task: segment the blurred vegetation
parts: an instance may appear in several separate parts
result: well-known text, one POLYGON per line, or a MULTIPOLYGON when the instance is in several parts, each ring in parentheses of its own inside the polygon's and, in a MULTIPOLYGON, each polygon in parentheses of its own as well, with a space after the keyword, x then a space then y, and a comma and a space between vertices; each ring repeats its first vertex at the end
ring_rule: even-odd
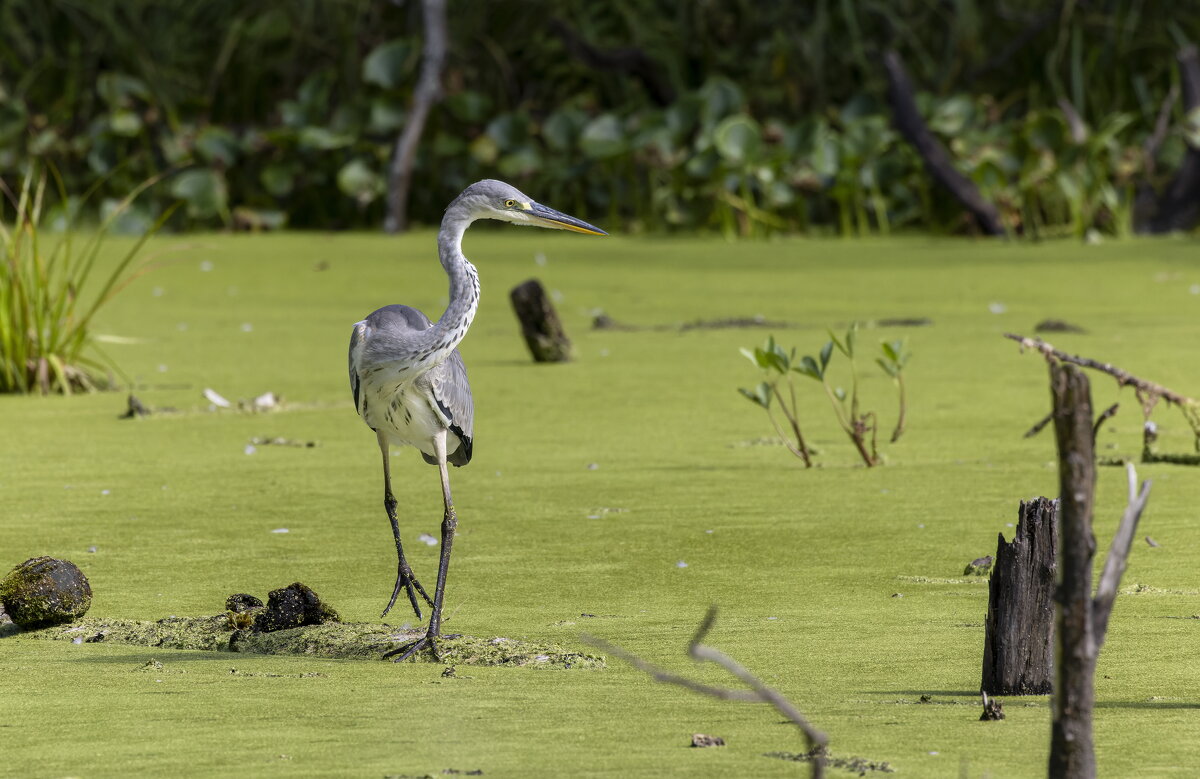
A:
MULTIPOLYGON (((855 235, 910 228, 959 233, 972 229, 956 203, 932 185, 918 157, 891 127, 879 55, 887 45, 898 48, 921 90, 920 105, 928 122, 1013 231, 1042 235, 1130 232, 1137 187, 1161 187, 1200 136, 1200 115, 1187 116, 1178 98, 1163 112, 1165 97, 1179 94, 1175 51, 1200 37, 1200 15, 1148 0, 1005 0, 811 0, 805 3, 527 0, 517 3, 451 0, 446 96, 430 117, 418 158, 409 210, 417 222, 436 223, 447 201, 474 179, 502 177, 554 206, 629 230, 710 229, 744 237, 811 228, 855 235), (601 51, 635 48, 653 64, 653 81, 587 64, 564 42, 574 36, 601 51), (1161 111, 1169 119, 1161 143, 1150 143, 1161 111)), ((171 220, 172 227, 301 228, 375 227, 382 222, 387 163, 407 111, 421 56, 421 3, 356 0, 16 0, 0 5, 0 177, 18 177, 40 158, 54 163, 73 193, 101 180, 94 206, 100 219, 141 182, 163 171, 181 169, 114 220, 114 230, 146 230, 177 198, 187 205, 171 220)), ((68 198, 46 214, 52 220, 68 219, 79 204, 68 198)))

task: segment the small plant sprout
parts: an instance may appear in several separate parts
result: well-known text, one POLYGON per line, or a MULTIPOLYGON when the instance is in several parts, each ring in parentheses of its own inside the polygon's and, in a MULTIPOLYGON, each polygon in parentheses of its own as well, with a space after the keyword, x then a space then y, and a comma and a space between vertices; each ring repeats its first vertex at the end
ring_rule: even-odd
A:
POLYGON ((907 338, 893 341, 882 341, 880 345, 883 355, 875 360, 881 369, 891 377, 898 393, 898 412, 896 424, 890 439, 892 443, 897 442, 905 430, 906 410, 906 391, 903 376, 903 369, 911 356, 907 349, 907 338))
POLYGON ((752 389, 739 388, 739 392, 748 399, 765 410, 780 439, 793 454, 803 460, 806 467, 812 468, 811 452, 806 444, 799 425, 797 399, 791 374, 795 357, 795 348, 787 352, 775 342, 773 336, 769 336, 763 346, 750 350, 743 347, 740 352, 764 372, 766 379, 752 389), (772 399, 777 400, 777 406, 791 429, 794 442, 788 437, 772 409, 772 399), (778 386, 782 383, 786 383, 787 391, 786 398, 778 386))
MULTIPOLYGON (((838 423, 854 445, 865 465, 869 468, 880 463, 876 434, 878 423, 875 411, 861 409, 859 389, 860 383, 856 358, 858 347, 858 325, 853 323, 841 339, 830 331, 830 339, 815 356, 806 355, 797 359, 795 348, 787 352, 770 336, 763 346, 750 350, 743 348, 742 353, 764 371, 766 379, 753 389, 739 388, 740 393, 767 411, 768 415, 780 438, 789 449, 811 467, 811 450, 805 443, 799 427, 797 397, 791 374, 798 373, 820 383, 830 403, 838 423), (832 382, 829 369, 836 351, 849 361, 849 390, 832 382), (795 445, 788 437, 773 412, 773 401, 791 427, 795 445), (784 383, 788 386, 786 397, 779 387, 784 383)), ((905 431, 906 395, 902 372, 910 357, 905 339, 881 343, 882 356, 875 359, 877 364, 890 377, 897 388, 899 403, 897 421, 890 440, 896 442, 905 431)))

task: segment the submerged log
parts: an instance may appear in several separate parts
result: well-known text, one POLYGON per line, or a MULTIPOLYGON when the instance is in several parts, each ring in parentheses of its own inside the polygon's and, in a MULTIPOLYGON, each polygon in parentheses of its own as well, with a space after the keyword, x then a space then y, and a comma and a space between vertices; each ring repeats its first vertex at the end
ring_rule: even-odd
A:
POLYGON ((1020 502, 1019 520, 1011 543, 1005 541, 1003 534, 999 535, 995 562, 990 580, 981 689, 987 695, 1025 695, 1046 694, 1052 692, 1054 597, 1057 547, 1057 501, 1039 497, 1027 502, 1020 502))
POLYGON ((513 308, 520 323, 525 340, 535 362, 564 362, 570 360, 571 345, 555 309, 539 280, 531 279, 513 288, 510 293, 513 308))

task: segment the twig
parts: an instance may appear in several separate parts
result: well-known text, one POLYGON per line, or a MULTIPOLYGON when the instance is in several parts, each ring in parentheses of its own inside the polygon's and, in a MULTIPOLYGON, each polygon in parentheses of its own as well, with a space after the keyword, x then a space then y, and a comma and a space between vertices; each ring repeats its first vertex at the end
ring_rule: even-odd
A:
POLYGON ((1119 408, 1119 403, 1114 403, 1100 414, 1095 421, 1093 428, 1093 440, 1097 436, 1103 423, 1115 416, 1119 408))
POLYGON ((1053 413, 1048 414, 1026 431, 1023 436, 1025 438, 1030 438, 1036 435, 1052 421, 1053 417, 1053 413))
POLYGON ((716 663, 752 689, 744 690, 707 685, 667 671, 605 640, 586 634, 581 638, 587 643, 624 660, 658 681, 677 685, 696 692, 723 700, 769 703, 801 730, 807 742, 812 760, 812 778, 823 779, 825 762, 823 754, 828 742, 827 735, 813 727, 795 705, 780 693, 767 685, 726 654, 701 643, 713 625, 717 612, 716 606, 710 606, 688 646, 687 654, 695 660, 716 663))
POLYGON ((1127 465, 1128 483, 1128 503, 1111 544, 1092 604, 1094 638, 1097 651, 1103 645, 1109 620, 1117 594, 1120 581, 1126 567, 1127 560, 1140 518, 1147 504, 1151 485, 1149 480, 1143 482, 1139 493, 1137 482, 1137 474, 1133 464, 1127 465))
POLYGON ((1100 371, 1114 377, 1120 387, 1131 386, 1148 395, 1161 398, 1184 409, 1194 409, 1198 404, 1197 400, 1174 391, 1162 385, 1142 379, 1109 363, 1102 363, 1098 361, 1062 352, 1039 338, 1031 338, 1004 332, 1004 337, 1018 342, 1024 348, 1037 350, 1047 357, 1100 371))

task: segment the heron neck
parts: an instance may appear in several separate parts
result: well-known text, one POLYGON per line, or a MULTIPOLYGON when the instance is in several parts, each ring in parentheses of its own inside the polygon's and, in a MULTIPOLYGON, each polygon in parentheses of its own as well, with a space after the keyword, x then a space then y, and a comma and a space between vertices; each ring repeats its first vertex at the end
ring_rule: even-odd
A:
POLYGON ((433 352, 431 361, 437 363, 445 359, 464 337, 475 316, 479 304, 480 289, 477 271, 461 252, 461 240, 466 229, 474 219, 470 215, 451 210, 444 217, 438 241, 440 260, 449 278, 449 303, 441 317, 427 332, 429 347, 433 352))

